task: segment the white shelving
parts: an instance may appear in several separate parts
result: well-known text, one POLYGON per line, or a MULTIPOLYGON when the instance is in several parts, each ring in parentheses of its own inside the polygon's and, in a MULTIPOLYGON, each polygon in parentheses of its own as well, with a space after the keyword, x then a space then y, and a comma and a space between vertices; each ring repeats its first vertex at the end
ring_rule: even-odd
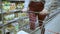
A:
POLYGON ((0 10, 0 15, 1 13, 1 8, 0 10))
MULTIPOLYGON (((16 10, 11 10, 8 12, 7 12, 3 10, 2 14, 3 13, 4 14, 5 12, 5 14, 9 13, 20 12, 20 9, 14 9, 16 10)), ((0 11, 0 13, 1 13, 1 12, 0 11)))
POLYGON ((25 1, 23 0, 8 0, 11 1, 25 1))

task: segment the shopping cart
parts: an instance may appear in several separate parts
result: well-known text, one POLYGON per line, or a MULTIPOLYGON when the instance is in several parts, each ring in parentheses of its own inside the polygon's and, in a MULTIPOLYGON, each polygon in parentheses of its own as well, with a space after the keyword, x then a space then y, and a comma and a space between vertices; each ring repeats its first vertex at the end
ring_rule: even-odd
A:
MULTIPOLYGON (((23 30, 29 33, 29 34, 33 34, 35 32, 38 31, 39 29, 42 30, 40 31, 41 32, 41 34, 43 33, 44 30, 46 29, 44 28, 44 23, 42 24, 42 26, 40 27, 38 26, 39 24, 37 23, 37 25, 35 30, 30 30, 30 27, 29 28, 26 28, 23 26, 22 30, 23 30), (41 28, 41 29, 40 29, 41 28)), ((27 12, 24 12, 24 13, 32 13, 32 12, 28 11, 27 12)), ((45 16, 43 18, 45 18, 47 15, 41 15, 41 16, 45 16)), ((38 20, 38 21, 44 22, 44 20, 38 20)), ((33 13, 36 13, 36 14, 40 12, 33 12, 33 13)), ((29 25, 29 23, 28 24, 29 25)), ((22 12, 23 13, 23 12, 22 12)))

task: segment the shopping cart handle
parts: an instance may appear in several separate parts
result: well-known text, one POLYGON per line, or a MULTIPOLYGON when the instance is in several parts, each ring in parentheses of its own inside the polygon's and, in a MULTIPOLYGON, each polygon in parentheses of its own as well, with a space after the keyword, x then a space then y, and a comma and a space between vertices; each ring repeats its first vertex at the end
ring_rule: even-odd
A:
POLYGON ((39 13, 41 12, 37 12, 27 11, 21 11, 21 13, 39 13))

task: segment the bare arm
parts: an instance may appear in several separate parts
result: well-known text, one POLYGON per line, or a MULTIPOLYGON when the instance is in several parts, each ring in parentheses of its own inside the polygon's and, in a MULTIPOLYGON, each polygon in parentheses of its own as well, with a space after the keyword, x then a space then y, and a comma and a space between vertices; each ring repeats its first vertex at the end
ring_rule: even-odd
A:
POLYGON ((24 7, 24 8, 28 8, 28 6, 30 2, 30 0, 25 0, 24 7))

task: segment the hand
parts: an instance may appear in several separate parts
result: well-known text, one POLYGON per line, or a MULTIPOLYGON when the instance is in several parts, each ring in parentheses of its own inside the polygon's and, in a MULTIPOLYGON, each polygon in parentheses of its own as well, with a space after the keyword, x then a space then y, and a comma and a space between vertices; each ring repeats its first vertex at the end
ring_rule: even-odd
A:
POLYGON ((45 15, 50 13, 45 9, 39 13, 42 15, 45 15))
POLYGON ((29 10, 26 8, 24 8, 20 11, 27 12, 29 10))

